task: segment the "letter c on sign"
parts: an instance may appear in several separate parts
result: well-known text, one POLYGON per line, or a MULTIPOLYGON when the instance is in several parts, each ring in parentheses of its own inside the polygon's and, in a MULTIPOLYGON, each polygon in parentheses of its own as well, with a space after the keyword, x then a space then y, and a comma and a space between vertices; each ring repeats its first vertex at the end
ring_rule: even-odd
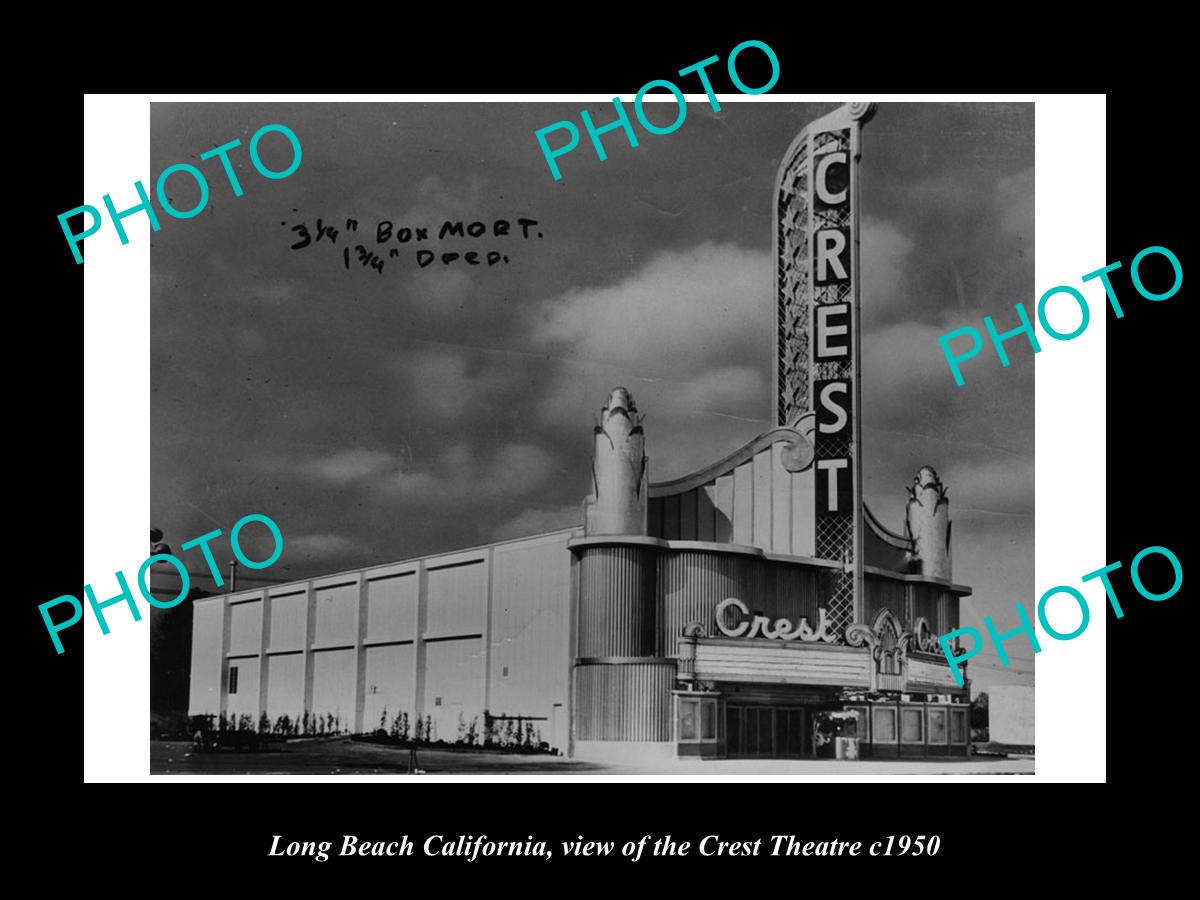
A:
POLYGON ((731 628, 726 625, 723 618, 723 614, 728 607, 735 607, 741 612, 743 617, 749 615, 749 610, 743 602, 736 598, 727 598, 717 605, 715 612, 716 626, 721 633, 729 637, 740 637, 745 633, 750 623, 744 620, 735 628, 731 628))
POLYGON ((830 194, 826 182, 828 167, 835 163, 847 163, 847 154, 842 151, 825 154, 819 161, 816 172, 816 192, 819 199, 823 202, 830 205, 838 205, 847 201, 847 187, 835 194, 830 194))

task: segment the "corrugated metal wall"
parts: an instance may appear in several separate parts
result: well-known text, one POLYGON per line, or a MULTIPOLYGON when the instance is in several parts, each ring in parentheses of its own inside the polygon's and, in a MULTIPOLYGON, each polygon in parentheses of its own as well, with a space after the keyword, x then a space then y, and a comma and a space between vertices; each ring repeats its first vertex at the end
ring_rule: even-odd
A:
POLYGON ((575 668, 575 739, 581 741, 671 741, 672 691, 676 669, 672 660, 662 664, 580 665, 575 668))
POLYGON ((913 601, 913 619, 925 617, 934 633, 941 634, 946 630, 939 615, 938 600, 941 589, 935 585, 913 583, 910 587, 912 591, 913 601))
MULTIPOLYGON (((864 611, 863 622, 870 625, 884 608, 890 609, 901 622, 906 622, 907 616, 906 605, 907 585, 903 582, 867 574, 864 578, 864 611)), ((931 627, 935 624, 933 619, 930 619, 931 627)))
POLYGON ((943 589, 938 592, 938 624, 935 632, 940 635, 955 630, 959 627, 959 604, 949 591, 943 589))
POLYGON ((786 617, 793 621, 803 617, 815 628, 818 622, 820 593, 819 580, 821 570, 749 556, 701 550, 669 550, 659 556, 659 591, 662 607, 662 628, 657 654, 672 657, 676 651, 676 641, 690 623, 699 622, 711 631, 716 605, 730 596, 740 599, 755 613, 775 618, 786 617))
POLYGON ((597 546, 584 549, 580 555, 578 658, 654 656, 658 620, 655 588, 657 557, 657 549, 637 546, 597 546))
POLYGON ((740 598, 754 610, 768 600, 764 588, 764 565, 762 560, 733 554, 704 551, 688 552, 666 552, 659 558, 659 585, 663 608, 662 636, 658 651, 662 656, 674 656, 677 639, 689 624, 697 621, 710 629, 716 605, 729 596, 740 598))
POLYGON ((727 473, 715 477, 708 483, 674 494, 650 497, 648 515, 650 536, 671 540, 694 540, 755 546, 768 552, 810 557, 815 555, 813 500, 814 483, 812 468, 799 473, 790 473, 783 467, 782 458, 786 443, 782 441, 759 451, 727 473))

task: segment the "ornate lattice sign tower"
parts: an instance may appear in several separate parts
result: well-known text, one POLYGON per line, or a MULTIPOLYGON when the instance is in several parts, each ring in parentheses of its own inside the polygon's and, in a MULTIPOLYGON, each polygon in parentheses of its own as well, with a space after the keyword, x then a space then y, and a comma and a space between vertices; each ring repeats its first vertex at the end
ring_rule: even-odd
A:
POLYGON ((784 158, 776 183, 776 290, 778 311, 774 405, 776 425, 794 427, 805 414, 816 414, 814 520, 817 558, 843 562, 842 571, 835 572, 825 601, 832 629, 839 637, 850 623, 861 620, 862 574, 861 496, 859 211, 858 178, 862 126, 873 116, 877 104, 850 103, 811 123, 796 138, 784 158))

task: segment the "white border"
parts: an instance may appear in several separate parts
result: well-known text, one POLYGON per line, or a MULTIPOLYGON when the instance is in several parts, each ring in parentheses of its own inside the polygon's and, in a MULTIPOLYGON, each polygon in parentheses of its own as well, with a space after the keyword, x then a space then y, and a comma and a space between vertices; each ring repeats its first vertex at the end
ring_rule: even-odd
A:
MULTIPOLYGON (((1105 777, 1105 604, 1095 582, 1081 586, 1079 576, 1105 565, 1105 330, 1107 306, 1097 280, 1082 286, 1080 276, 1109 262, 1105 254, 1105 101, 1103 95, 955 94, 847 96, 830 94, 745 96, 720 94, 721 104, 875 99, 885 102, 1019 101, 1036 103, 1036 291, 1060 284, 1075 286, 1087 295, 1093 313, 1088 331, 1070 343, 1054 342, 1039 331, 1044 350, 1036 358, 1036 585, 1039 592, 1061 583, 1083 589, 1092 607, 1091 625, 1083 636, 1065 645, 1045 638, 1036 662, 1036 774, 1032 776, 913 775, 864 776, 804 774, 804 780, 845 782, 944 781, 1103 781, 1105 777)), ((149 224, 142 214, 124 220, 131 243, 121 247, 110 222, 86 242, 85 284, 84 421, 85 434, 84 573, 102 601, 118 592, 112 573, 119 568, 132 580, 146 553, 149 501, 149 224)), ((405 776, 149 776, 149 627, 143 603, 143 621, 135 625, 123 607, 110 607, 111 634, 102 638, 88 608, 84 620, 84 781, 406 781, 405 776)), ((119 210, 137 203, 132 184, 139 179, 151 194, 155 185, 149 167, 149 103, 190 101, 497 102, 611 102, 609 94, 409 95, 240 95, 85 95, 84 202, 103 209, 102 196, 110 192, 119 210)), ((425 781, 477 782, 734 781, 745 777, 546 775, 426 775, 425 781)), ((1036 315, 1036 296, 1012 298, 1036 315)), ((1034 616, 1036 598, 1014 598, 1034 616)), ((1013 640, 1013 653, 1027 655, 1024 637, 1013 640)), ((704 94, 687 94, 688 103, 706 103, 704 94)), ((764 776, 762 781, 789 781, 795 778, 764 776)))

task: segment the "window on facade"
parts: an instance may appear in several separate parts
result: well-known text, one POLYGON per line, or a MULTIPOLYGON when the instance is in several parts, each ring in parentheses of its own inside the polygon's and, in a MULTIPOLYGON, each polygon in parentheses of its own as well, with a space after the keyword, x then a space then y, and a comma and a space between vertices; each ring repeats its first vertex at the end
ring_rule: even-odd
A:
POLYGON ((238 666, 232 666, 229 668, 228 681, 228 693, 232 695, 238 692, 238 666))
POLYGON ((938 707, 936 708, 929 708, 928 712, 929 720, 929 740, 931 744, 945 744, 947 741, 947 709, 938 707))
POLYGON ((856 726, 856 735, 860 740, 865 741, 869 739, 868 728, 868 717, 866 708, 853 707, 849 710, 855 713, 857 721, 856 726))
POLYGON ((716 701, 706 701, 701 703, 702 720, 701 727, 701 739, 716 739, 716 701))
POLYGON ((951 742, 955 744, 963 744, 967 742, 967 710, 963 709, 951 709, 950 713, 951 717, 950 721, 951 725, 951 742))
POLYGON ((878 743, 895 742, 896 738, 896 709, 892 707, 877 707, 873 709, 872 724, 873 741, 878 743))
POLYGON ((901 741, 907 743, 922 743, 924 739, 923 730, 923 709, 919 707, 902 708, 900 712, 901 722, 901 741))
POLYGON ((690 699, 679 699, 679 734, 680 740, 695 740, 697 736, 697 718, 696 713, 697 701, 690 699))

